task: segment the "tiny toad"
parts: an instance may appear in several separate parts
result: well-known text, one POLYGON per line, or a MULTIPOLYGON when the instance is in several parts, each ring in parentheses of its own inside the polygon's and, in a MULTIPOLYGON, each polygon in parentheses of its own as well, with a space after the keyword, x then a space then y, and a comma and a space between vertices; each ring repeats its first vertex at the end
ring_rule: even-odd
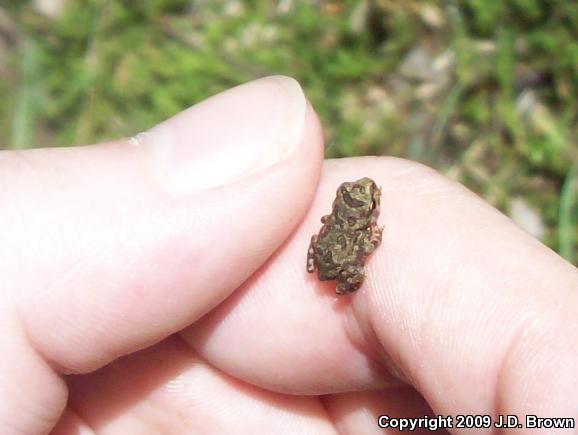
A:
POLYGON ((313 235, 309 246, 307 258, 307 271, 311 273, 317 269, 319 280, 338 280, 336 291, 337 294, 344 294, 356 291, 361 285, 365 277, 364 270, 364 261, 367 256, 372 253, 381 242, 382 230, 377 226, 377 221, 380 210, 380 189, 372 179, 366 177, 354 182, 345 182, 339 186, 336 197, 333 203, 331 214, 321 217, 322 226, 318 235, 313 235))

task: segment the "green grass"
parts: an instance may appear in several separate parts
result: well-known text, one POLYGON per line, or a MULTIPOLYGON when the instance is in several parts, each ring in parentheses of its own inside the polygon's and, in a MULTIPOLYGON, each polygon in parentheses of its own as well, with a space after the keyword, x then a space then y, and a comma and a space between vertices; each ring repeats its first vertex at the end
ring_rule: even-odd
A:
POLYGON ((5 65, 0 70, 0 147, 69 146, 131 135, 148 128, 205 97, 242 82, 269 74, 286 74, 298 78, 321 118, 325 129, 328 158, 369 154, 400 156, 422 161, 467 184, 496 206, 507 212, 512 198, 521 198, 539 215, 546 229, 541 239, 570 260, 577 263, 578 195, 576 168, 578 156, 578 3, 572 0, 352 1, 213 1, 151 0, 137 2, 105 0, 71 1, 60 16, 49 18, 36 11, 31 2, 20 0, 3 7, 11 25, 8 30, 0 28, 5 65))
POLYGON ((575 230, 578 228, 578 162, 573 165, 569 171, 562 189, 560 201, 559 224, 559 240, 560 254, 575 264, 578 262, 578 231, 575 230))
POLYGON ((32 143, 33 132, 35 128, 35 124, 36 108, 35 101, 38 97, 39 69, 39 58, 38 47, 34 40, 24 35, 22 45, 22 50, 19 74, 21 78, 20 84, 17 88, 18 92, 15 99, 15 108, 12 120, 12 124, 10 148, 15 149, 21 149, 30 147, 32 143))

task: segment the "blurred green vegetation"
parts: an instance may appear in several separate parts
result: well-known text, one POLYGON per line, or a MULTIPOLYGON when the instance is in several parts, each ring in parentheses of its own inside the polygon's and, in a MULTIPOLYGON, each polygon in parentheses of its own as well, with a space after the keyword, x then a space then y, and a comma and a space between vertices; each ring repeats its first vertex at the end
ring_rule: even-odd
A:
POLYGON ((171 0, 120 1, 39 0, 11 2, 0 7, 0 148, 24 148, 36 146, 69 146, 136 134, 204 98, 239 83, 270 74, 285 74, 298 78, 321 118, 326 132, 328 158, 369 154, 401 156, 421 161, 466 184, 570 260, 578 262, 578 2, 572 0, 354 1, 229 0, 197 1, 171 0), (59 13, 47 13, 46 3, 65 5, 59 13))

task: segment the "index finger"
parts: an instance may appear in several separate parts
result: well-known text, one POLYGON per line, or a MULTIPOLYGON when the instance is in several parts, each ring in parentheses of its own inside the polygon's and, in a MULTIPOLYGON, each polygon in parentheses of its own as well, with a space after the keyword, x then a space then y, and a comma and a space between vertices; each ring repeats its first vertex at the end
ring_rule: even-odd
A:
POLYGON ((268 264, 222 306, 188 330, 186 336, 190 344, 214 365, 244 380, 274 390, 294 393, 321 394, 383 387, 398 380, 414 384, 437 413, 469 412, 490 414, 531 412, 547 414, 575 415, 574 399, 578 386, 575 375, 578 364, 578 352, 573 344, 578 327, 578 275, 574 267, 516 227, 511 221, 463 187, 418 164, 392 158, 367 158, 327 161, 313 207, 300 228, 268 264), (382 215, 379 223, 385 226, 382 244, 367 262, 367 279, 357 294, 344 298, 335 298, 334 283, 321 283, 304 271, 304 260, 310 235, 319 231, 319 217, 328 212, 338 184, 368 176, 382 186, 382 215))

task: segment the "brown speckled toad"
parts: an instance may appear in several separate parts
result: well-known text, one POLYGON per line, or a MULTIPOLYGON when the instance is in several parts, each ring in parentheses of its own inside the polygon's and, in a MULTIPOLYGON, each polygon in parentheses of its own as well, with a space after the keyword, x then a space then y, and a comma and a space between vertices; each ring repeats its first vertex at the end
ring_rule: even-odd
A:
POLYGON ((366 177, 354 182, 346 182, 340 185, 337 191, 337 195, 333 203, 331 214, 321 217, 322 226, 318 235, 313 235, 309 246, 307 258, 307 271, 311 273, 317 269, 319 280, 338 280, 336 291, 337 295, 355 292, 361 285, 365 277, 364 270, 364 261, 367 256, 372 253, 381 242, 382 230, 377 226, 377 221, 380 210, 380 189, 372 179, 366 177))

